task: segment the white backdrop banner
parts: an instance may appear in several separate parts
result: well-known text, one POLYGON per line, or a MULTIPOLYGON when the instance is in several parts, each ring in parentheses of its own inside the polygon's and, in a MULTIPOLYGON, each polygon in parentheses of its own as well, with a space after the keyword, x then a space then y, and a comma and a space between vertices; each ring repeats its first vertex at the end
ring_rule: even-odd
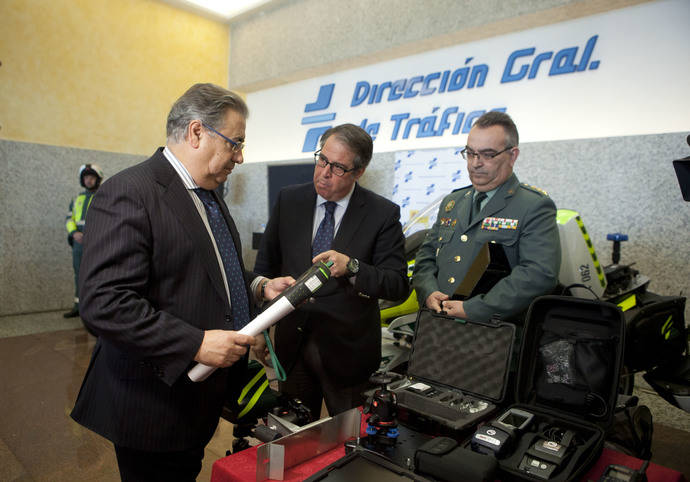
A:
POLYGON ((662 0, 521 32, 464 44, 285 85, 249 94, 247 99, 251 112, 247 127, 248 143, 244 156, 247 163, 304 158, 314 151, 320 135, 331 126, 348 122, 360 125, 373 136, 375 152, 382 152, 462 146, 473 121, 485 111, 500 110, 509 113, 516 122, 523 142, 652 134, 688 130, 690 63, 688 53, 690 42, 690 0, 662 0))
MULTIPOLYGON (((392 200, 400 206, 402 224, 404 225, 413 217, 423 212, 428 206, 459 187, 469 185, 470 181, 466 166, 466 161, 462 158, 459 148, 436 149, 403 151, 395 152, 394 177, 394 184, 392 200)), ((432 208, 413 225, 405 230, 406 237, 421 229, 430 228, 437 216, 438 208, 432 208)))

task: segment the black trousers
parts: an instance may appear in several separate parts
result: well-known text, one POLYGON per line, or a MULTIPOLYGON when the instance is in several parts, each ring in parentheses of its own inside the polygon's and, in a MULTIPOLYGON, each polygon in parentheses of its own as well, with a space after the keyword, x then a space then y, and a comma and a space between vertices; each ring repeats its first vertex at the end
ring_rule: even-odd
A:
POLYGON ((115 445, 115 450, 122 482, 174 481, 185 482, 194 482, 202 468, 202 460, 204 456, 204 447, 184 451, 166 452, 152 452, 136 450, 115 445))
POLYGON ((370 387, 368 380, 351 386, 343 386, 325 372, 318 348, 311 336, 305 344, 301 355, 288 375, 286 381, 280 383, 280 392, 292 398, 299 398, 312 413, 314 420, 319 419, 323 400, 324 400, 330 417, 364 404, 365 400, 361 393, 370 387))

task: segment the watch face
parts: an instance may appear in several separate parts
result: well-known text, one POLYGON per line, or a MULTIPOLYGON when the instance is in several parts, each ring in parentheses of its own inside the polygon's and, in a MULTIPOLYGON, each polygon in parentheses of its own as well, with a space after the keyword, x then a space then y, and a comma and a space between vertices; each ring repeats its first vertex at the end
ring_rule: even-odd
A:
POLYGON ((352 274, 357 274, 357 273, 359 269, 359 263, 357 259, 353 258, 352 258, 348 261, 347 266, 347 270, 352 274))

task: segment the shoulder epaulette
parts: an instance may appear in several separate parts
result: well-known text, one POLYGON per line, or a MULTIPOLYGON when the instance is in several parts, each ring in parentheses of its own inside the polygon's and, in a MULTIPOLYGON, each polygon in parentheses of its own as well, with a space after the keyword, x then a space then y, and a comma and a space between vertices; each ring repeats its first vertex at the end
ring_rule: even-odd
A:
POLYGON ((548 196, 548 193, 542 189, 539 188, 531 185, 528 185, 524 183, 520 183, 520 186, 524 188, 540 194, 544 196, 548 196))

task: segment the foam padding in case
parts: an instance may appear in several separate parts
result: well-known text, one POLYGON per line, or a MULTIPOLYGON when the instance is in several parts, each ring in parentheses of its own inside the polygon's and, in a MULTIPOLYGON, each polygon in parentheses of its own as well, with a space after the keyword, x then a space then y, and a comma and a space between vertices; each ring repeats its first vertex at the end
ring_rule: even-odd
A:
POLYGON ((515 326, 507 323, 474 323, 438 314, 425 309, 419 312, 411 356, 407 375, 444 385, 494 401, 501 401, 504 396, 515 330, 515 326))

